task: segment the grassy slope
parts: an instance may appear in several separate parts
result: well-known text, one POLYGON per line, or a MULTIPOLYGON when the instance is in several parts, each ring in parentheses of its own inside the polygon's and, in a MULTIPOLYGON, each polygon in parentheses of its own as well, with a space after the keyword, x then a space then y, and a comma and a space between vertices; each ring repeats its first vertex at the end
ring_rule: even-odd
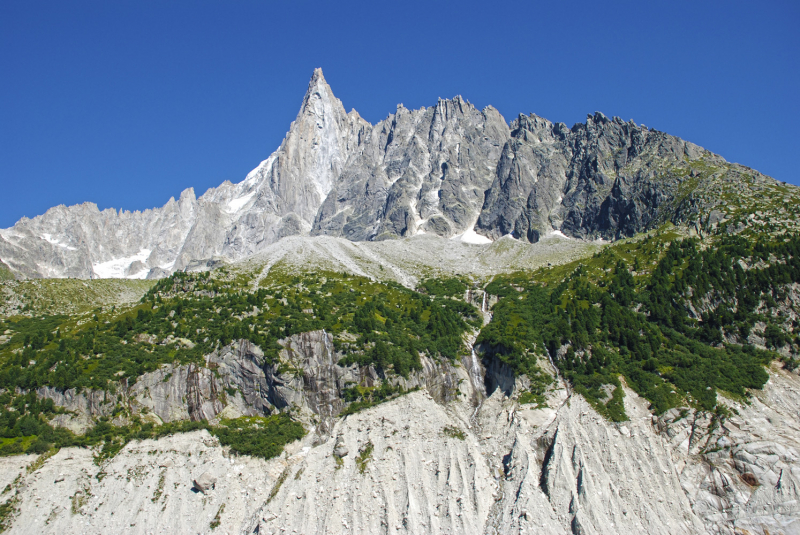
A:
POLYGON ((18 315, 30 315, 79 314, 88 312, 98 308, 106 308, 130 305, 137 302, 156 282, 147 280, 104 279, 98 280, 57 279, 31 279, 19 281, 0 281, 0 294, 3 298, 0 304, 0 317, 18 315))
POLYGON ((15 278, 9 267, 0 260, 0 281, 14 280, 15 278))

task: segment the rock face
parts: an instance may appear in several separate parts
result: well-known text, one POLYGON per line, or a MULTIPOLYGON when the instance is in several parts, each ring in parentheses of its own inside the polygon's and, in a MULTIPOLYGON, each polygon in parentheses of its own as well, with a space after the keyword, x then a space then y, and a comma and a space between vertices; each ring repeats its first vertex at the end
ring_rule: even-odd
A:
POLYGON ((683 489, 694 505, 695 512, 710 526, 717 526, 720 533, 800 533, 800 517, 797 506, 800 495, 800 427, 797 410, 800 399, 797 376, 774 366, 767 386, 763 391, 755 392, 750 405, 727 400, 727 405, 737 413, 722 421, 711 415, 676 409, 667 412, 656 421, 656 427, 667 440, 683 489))
POLYGON ((399 104, 396 112, 367 131, 358 154, 351 157, 319 211, 312 233, 345 237, 352 240, 367 240, 414 235, 423 232, 449 237, 471 230, 483 203, 484 191, 491 185, 502 148, 509 136, 508 125, 496 109, 489 107, 480 111, 460 97, 450 100, 441 100, 433 107, 411 111, 399 104))
POLYGON ((269 461, 234 457, 205 431, 128 444, 118 455, 97 467, 89 450, 68 448, 25 471, 33 456, 0 458, 0 481, 8 483, 18 499, 10 526, 10 533, 106 533, 112 531, 189 533, 208 532, 213 527, 229 533, 431 533, 657 533, 798 534, 798 486, 800 434, 797 412, 800 377, 773 367, 767 387, 747 405, 729 403, 740 413, 722 421, 708 414, 676 409, 656 418, 647 411, 647 402, 626 388, 625 407, 631 420, 616 425, 605 420, 583 399, 559 387, 548 394, 548 408, 533 409, 505 396, 500 389, 474 407, 470 381, 461 381, 453 401, 437 400, 424 389, 345 418, 336 418, 326 438, 313 433, 287 448, 286 454, 269 461))
MULTIPOLYGON (((266 368, 265 380, 269 389, 268 401, 278 410, 291 406, 319 422, 318 432, 324 435, 329 434, 336 418, 345 407, 341 394, 346 387, 358 384, 369 387, 380 385, 384 379, 373 366, 362 367, 355 365, 344 367, 337 364, 343 356, 333 350, 333 337, 324 331, 314 331, 296 335, 279 342, 286 348, 280 353, 281 361, 266 368)), ((449 362, 434 362, 430 358, 422 357, 423 370, 412 372, 407 379, 397 376, 386 378, 392 385, 400 385, 405 389, 424 388, 440 401, 445 402, 456 399, 458 382, 467 378, 465 370, 449 362)))
MULTIPOLYGON (((197 198, 191 188, 162 207, 142 212, 99 211, 95 204, 56 207, 33 219, 22 218, 13 228, 0 230, 0 261, 19 277, 157 278, 182 269, 207 269, 226 260, 234 261, 262 251, 284 237, 299 235, 327 235, 358 241, 405 237, 424 233, 484 244, 506 235, 532 243, 555 231, 571 237, 586 239, 626 237, 665 221, 694 221, 713 210, 720 199, 699 199, 692 195, 700 180, 692 162, 736 168, 693 144, 646 127, 596 113, 572 128, 532 115, 521 115, 509 124, 491 105, 480 111, 460 96, 414 111, 399 105, 395 113, 373 126, 353 111, 347 113, 317 68, 312 77, 298 115, 280 147, 238 184, 227 182, 197 198)), ((743 167, 735 177, 775 182, 743 167)))
POLYGON ((663 170, 703 157, 705 151, 696 145, 618 118, 609 119, 599 112, 587 117, 586 124, 577 124, 570 129, 563 123, 554 124, 536 115, 520 116, 511 123, 511 138, 504 148, 491 189, 487 193, 477 226, 477 230, 495 239, 506 234, 532 242, 554 229, 575 237, 612 239, 642 231, 655 221, 679 219, 684 215, 675 202, 682 183, 689 178, 663 170))
MULTIPOLYGON (((184 420, 198 421, 270 414, 291 407, 308 425, 315 425, 319 436, 328 437, 337 417, 346 406, 341 396, 344 389, 352 385, 379 386, 384 379, 374 367, 342 366, 338 364, 343 355, 333 350, 333 337, 324 331, 313 331, 295 335, 278 342, 284 347, 277 362, 268 363, 259 347, 246 340, 237 341, 206 356, 204 365, 164 365, 159 370, 144 374, 133 384, 114 394, 88 390, 78 392, 73 389, 62 392, 50 387, 44 387, 36 391, 41 398, 49 398, 70 412, 56 416, 52 423, 80 434, 89 429, 97 418, 112 416, 116 404, 135 414, 159 424, 184 420)), ((407 378, 396 376, 387 378, 391 384, 401 386, 407 390, 423 388, 443 404, 457 399, 459 383, 470 380, 467 369, 449 361, 438 362, 423 356, 421 370, 410 373, 407 378)))

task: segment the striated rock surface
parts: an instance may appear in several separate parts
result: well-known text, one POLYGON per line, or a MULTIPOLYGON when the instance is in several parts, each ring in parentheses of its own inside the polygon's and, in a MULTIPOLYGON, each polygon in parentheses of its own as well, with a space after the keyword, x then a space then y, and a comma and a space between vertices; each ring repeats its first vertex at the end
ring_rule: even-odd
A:
POLYGON ((449 237, 471 231, 483 202, 484 191, 491 185, 498 159, 509 134, 505 120, 493 107, 479 110, 459 96, 452 100, 439 100, 436 106, 411 111, 399 104, 396 112, 366 132, 359 153, 351 157, 320 210, 314 225, 313 233, 344 237, 353 240, 369 240, 412 235, 423 232, 449 237))
MULTIPOLYGON (((275 410, 278 399, 302 416, 311 433, 288 448, 283 456, 267 461, 233 456, 205 431, 128 444, 119 454, 97 467, 90 451, 68 448, 26 470, 33 457, 0 458, 0 480, 7 481, 18 500, 10 527, 10 533, 106 533, 110 531, 190 533, 207 532, 214 526, 228 533, 492 533, 614 534, 655 533, 791 534, 799 531, 800 419, 800 377, 774 366, 764 390, 755 392, 749 405, 729 400, 730 417, 676 408, 656 418, 647 409, 648 403, 625 388, 625 409, 631 420, 620 423, 606 422, 584 399, 559 385, 548 393, 548 407, 535 409, 515 401, 516 386, 500 387, 508 374, 488 361, 485 379, 481 365, 466 357, 463 365, 426 363, 424 371, 406 381, 424 388, 344 418, 336 418, 339 408, 328 408, 335 390, 352 379, 370 380, 375 371, 335 366, 338 355, 329 349, 330 335, 321 330, 284 340, 283 362, 296 367, 291 374, 274 373, 257 348, 241 341, 208 356, 209 386, 197 389, 211 417, 224 389, 234 385, 241 391, 220 410, 275 410), (496 386, 487 399, 473 375, 496 386)), ((174 370, 168 379, 160 370, 130 389, 130 403, 159 398, 167 402, 183 392, 170 381, 192 385, 191 370, 174 370), (156 391, 157 378, 165 386, 161 395, 143 399, 143 390, 156 391)), ((99 414, 104 410, 97 393, 84 393, 89 408, 99 414)), ((171 418, 170 408, 154 403, 152 413, 171 418)), ((82 406, 75 396, 65 394, 58 402, 82 406)))
POLYGON ((726 419, 689 410, 672 409, 657 419, 656 426, 668 440, 672 456, 685 492, 693 503, 695 511, 715 533, 800 533, 800 517, 798 510, 800 499, 800 426, 798 418, 800 395, 798 376, 773 366, 769 382, 763 391, 755 391, 750 405, 728 400, 727 404, 735 413, 726 419))

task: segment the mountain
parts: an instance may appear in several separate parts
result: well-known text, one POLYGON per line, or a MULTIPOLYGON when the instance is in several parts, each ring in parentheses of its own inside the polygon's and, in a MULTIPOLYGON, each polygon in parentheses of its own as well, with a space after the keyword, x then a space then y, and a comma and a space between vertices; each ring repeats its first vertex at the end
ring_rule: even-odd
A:
POLYGON ((100 210, 92 203, 69 207, 59 206, 34 219, 23 218, 13 228, 0 230, 0 256, 14 272, 25 277, 128 278, 156 277, 186 268, 193 260, 207 261, 216 257, 238 259, 253 253, 287 235, 307 234, 320 205, 328 194, 338 171, 356 147, 361 132, 369 125, 354 113, 346 114, 339 100, 334 97, 321 72, 317 70, 311 80, 300 111, 279 149, 237 184, 226 182, 197 199, 192 188, 183 191, 178 201, 172 199, 163 207, 141 212, 100 210))
POLYGON ((353 111, 346 113, 318 68, 311 79, 299 113, 280 147, 238 184, 227 182, 197 198, 191 187, 162 207, 142 212, 100 210, 93 204, 55 207, 32 219, 23 218, 11 228, 0 230, 0 259, 17 277, 158 278, 189 267, 236 261, 263 250, 283 237, 301 235, 340 237, 352 241, 372 241, 408 237, 425 233, 475 243, 489 243, 506 235, 532 244, 551 234, 587 240, 616 240, 667 223, 699 225, 701 216, 720 212, 721 198, 706 193, 724 183, 728 189, 775 182, 770 178, 722 159, 687 141, 597 112, 572 128, 532 115, 521 115, 509 124, 492 106, 479 110, 461 97, 439 101, 435 106, 411 111, 399 104, 395 113, 373 126, 353 111))
MULTIPOLYGON (((274 533, 279 531, 378 533, 460 532, 629 533, 796 533, 800 524, 800 444, 797 318, 800 310, 800 237, 760 233, 749 240, 721 231, 703 239, 667 225, 660 230, 575 254, 573 261, 499 276, 425 278, 412 289, 392 281, 405 273, 401 247, 444 243, 433 236, 370 243, 368 248, 334 237, 288 238, 283 257, 276 250, 207 272, 178 272, 160 281, 40 280, 3 282, 5 295, 26 305, 0 322, 0 482, 10 490, 0 500, 0 523, 12 533, 69 533, 131 531, 274 533), (338 272, 330 268, 361 269, 366 276, 338 272), (621 263, 627 257, 636 267, 633 276, 621 263), (672 282, 663 273, 681 273, 672 282)), ((504 238, 492 244, 501 264, 519 258, 513 249, 551 252, 504 238)), ((441 255, 460 269, 456 256, 485 247, 446 240, 452 249, 441 255)), ((741 234, 758 227, 754 217, 741 234)))
POLYGON ((300 112, 280 148, 238 184, 225 183, 197 198, 191 190, 161 208, 139 213, 100 211, 93 205, 58 207, 0 232, 0 492, 0 530, 15 533, 318 533, 789 534, 800 531, 800 191, 672 136, 597 113, 569 129, 531 114, 507 123, 492 107, 479 111, 460 97, 412 112, 403 107, 375 126, 344 109, 316 70, 300 112))

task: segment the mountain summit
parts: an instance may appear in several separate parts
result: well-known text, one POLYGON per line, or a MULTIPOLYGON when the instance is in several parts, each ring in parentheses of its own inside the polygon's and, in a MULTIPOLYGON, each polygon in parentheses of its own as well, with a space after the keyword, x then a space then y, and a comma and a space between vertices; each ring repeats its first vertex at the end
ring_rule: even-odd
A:
POLYGON ((669 221, 695 223, 718 206, 720 198, 707 194, 719 180, 730 182, 772 181, 756 172, 727 162, 690 142, 617 118, 610 119, 598 112, 571 128, 534 115, 520 115, 509 124, 491 105, 480 111, 462 97, 438 101, 434 106, 411 111, 401 105, 384 120, 373 126, 353 111, 348 114, 327 83, 321 69, 315 69, 298 114, 279 148, 237 184, 226 182, 197 198, 190 189, 160 208, 138 212, 99 210, 92 202, 70 207, 58 206, 33 219, 23 218, 10 229, 0 229, 0 260, 18 277, 157 278, 197 263, 240 259, 258 252, 286 235, 330 235, 354 241, 372 241, 428 234, 486 244, 505 235, 530 243, 552 234, 586 240, 620 238, 669 221))

